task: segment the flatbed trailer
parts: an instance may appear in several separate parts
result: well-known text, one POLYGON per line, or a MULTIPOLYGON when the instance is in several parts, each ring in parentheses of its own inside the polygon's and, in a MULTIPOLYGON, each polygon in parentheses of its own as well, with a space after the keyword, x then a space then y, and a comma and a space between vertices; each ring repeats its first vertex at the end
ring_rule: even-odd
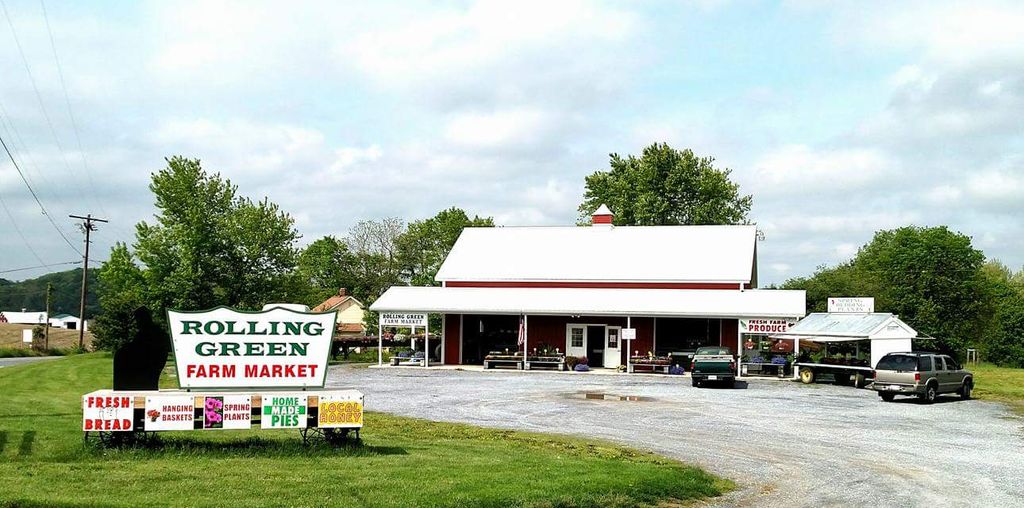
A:
POLYGON ((793 366, 794 371, 802 382, 806 384, 814 383, 820 375, 824 374, 831 375, 835 378, 837 384, 844 385, 850 385, 851 383, 858 388, 865 388, 871 380, 873 369, 865 366, 854 366, 804 362, 795 362, 793 366))

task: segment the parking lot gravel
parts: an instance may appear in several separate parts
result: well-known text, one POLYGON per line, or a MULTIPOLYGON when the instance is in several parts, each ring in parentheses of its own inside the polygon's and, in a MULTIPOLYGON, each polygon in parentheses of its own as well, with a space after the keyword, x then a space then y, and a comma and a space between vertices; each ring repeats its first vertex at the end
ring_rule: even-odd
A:
POLYGON ((696 465, 737 482, 738 490, 711 502, 712 506, 986 506, 997 507, 1024 506, 1024 420, 999 404, 944 395, 930 407, 909 399, 884 404, 873 391, 821 384, 809 385, 777 380, 750 380, 735 388, 692 388, 688 377, 547 372, 428 370, 412 367, 368 368, 338 366, 330 368, 328 386, 357 388, 365 393, 366 409, 439 421, 461 422, 490 427, 594 437, 650 451, 696 465))

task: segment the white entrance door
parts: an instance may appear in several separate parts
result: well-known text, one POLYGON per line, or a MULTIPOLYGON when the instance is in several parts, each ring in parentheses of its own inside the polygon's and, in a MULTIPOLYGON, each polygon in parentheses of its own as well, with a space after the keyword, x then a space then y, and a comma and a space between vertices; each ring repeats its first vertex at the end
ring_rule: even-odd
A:
POLYGON ((579 325, 569 324, 566 328, 566 342, 565 351, 567 356, 572 356, 579 357, 587 355, 586 325, 579 325))
POLYGON ((616 368, 620 365, 621 349, 621 327, 615 326, 608 326, 606 329, 604 363, 604 368, 616 368))

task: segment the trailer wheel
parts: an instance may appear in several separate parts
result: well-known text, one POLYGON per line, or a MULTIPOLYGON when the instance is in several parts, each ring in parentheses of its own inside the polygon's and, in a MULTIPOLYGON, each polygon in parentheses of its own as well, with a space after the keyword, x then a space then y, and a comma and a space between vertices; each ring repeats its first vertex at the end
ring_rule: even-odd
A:
POLYGON ((856 388, 861 389, 866 387, 867 383, 867 378, 865 374, 861 373, 854 374, 854 383, 856 388))
POLYGON ((805 384, 810 384, 814 382, 816 377, 812 368, 805 367, 800 369, 799 376, 800 374, 800 380, 805 384))

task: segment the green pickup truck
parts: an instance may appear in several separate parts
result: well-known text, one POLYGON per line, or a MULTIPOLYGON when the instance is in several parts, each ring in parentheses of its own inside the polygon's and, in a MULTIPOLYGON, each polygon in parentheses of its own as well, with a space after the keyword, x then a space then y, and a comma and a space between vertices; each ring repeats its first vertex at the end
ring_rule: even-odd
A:
POLYGON ((696 352, 691 363, 691 375, 693 387, 700 387, 706 382, 715 382, 735 386, 736 366, 735 361, 729 349, 724 347, 700 347, 696 352))

